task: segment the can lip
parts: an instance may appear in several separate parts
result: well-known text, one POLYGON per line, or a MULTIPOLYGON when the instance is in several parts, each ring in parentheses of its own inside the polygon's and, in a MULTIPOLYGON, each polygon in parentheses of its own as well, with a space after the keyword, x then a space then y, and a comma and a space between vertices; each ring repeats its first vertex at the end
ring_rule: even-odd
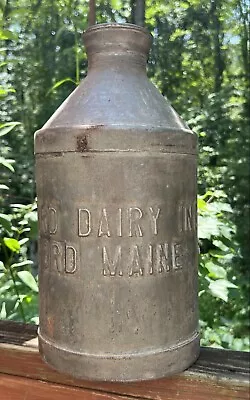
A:
POLYGON ((90 27, 83 33, 83 41, 85 45, 88 56, 94 53, 99 53, 106 54, 115 53, 115 55, 133 53, 142 55, 146 60, 153 38, 150 32, 145 28, 137 25, 124 23, 123 24, 117 23, 107 23, 103 24, 97 24, 90 27))
POLYGON ((93 31, 111 29, 126 29, 131 31, 132 30, 139 32, 145 33, 147 36, 151 36, 150 32, 144 27, 135 24, 127 23, 103 23, 101 24, 96 24, 91 26, 84 32, 83 36, 87 35, 93 31))

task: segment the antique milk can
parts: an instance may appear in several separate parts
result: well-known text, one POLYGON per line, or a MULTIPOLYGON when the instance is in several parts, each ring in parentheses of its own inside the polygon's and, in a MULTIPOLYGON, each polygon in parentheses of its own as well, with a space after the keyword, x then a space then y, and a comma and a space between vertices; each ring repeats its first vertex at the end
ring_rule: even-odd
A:
POLYGON ((90 27, 85 33, 84 38, 88 59, 88 76, 64 102, 35 137, 36 171, 39 216, 40 310, 39 347, 44 358, 51 366, 77 377, 96 380, 131 381, 157 378, 184 370, 198 358, 199 340, 197 330, 197 248, 196 219, 196 138, 146 76, 146 64, 152 36, 143 28, 128 24, 101 24, 90 27))

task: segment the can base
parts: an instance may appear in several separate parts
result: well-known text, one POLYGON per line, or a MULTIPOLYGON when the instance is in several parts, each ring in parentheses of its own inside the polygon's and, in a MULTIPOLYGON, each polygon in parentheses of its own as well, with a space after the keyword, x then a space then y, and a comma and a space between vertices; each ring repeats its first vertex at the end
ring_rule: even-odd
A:
POLYGON ((99 381, 122 382, 150 380, 161 378, 181 372, 185 370, 195 362, 199 355, 200 348, 198 332, 185 341, 168 349, 163 349, 141 353, 114 355, 99 355, 71 352, 61 347, 55 345, 43 337, 39 334, 39 350, 43 358, 48 364, 61 372, 69 374, 77 378, 99 381))

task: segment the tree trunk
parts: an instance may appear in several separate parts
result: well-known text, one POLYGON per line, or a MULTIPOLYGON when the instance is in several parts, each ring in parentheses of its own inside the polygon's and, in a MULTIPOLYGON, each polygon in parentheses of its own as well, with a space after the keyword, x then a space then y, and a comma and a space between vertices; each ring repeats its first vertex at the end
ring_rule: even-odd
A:
POLYGON ((135 24, 142 26, 144 26, 145 20, 145 0, 136 0, 135 15, 135 24))
POLYGON ((89 26, 94 25, 96 22, 96 7, 95 0, 89 0, 89 7, 88 22, 89 26))
POLYGON ((129 22, 133 24, 135 24, 135 0, 130 0, 130 7, 131 11, 130 16, 128 23, 129 22))
POLYGON ((246 98, 245 107, 245 115, 248 119, 250 116, 250 57, 248 49, 248 44, 250 39, 248 14, 247 3, 243 0, 238 1, 238 7, 240 16, 241 28, 240 33, 240 37, 241 51, 243 63, 243 74, 245 82, 245 100, 246 98))
POLYGON ((214 70, 215 68, 214 75, 214 92, 217 93, 220 91, 222 85, 223 79, 223 73, 225 68, 225 64, 223 55, 222 50, 223 40, 223 36, 222 25, 219 16, 220 9, 221 5, 221 1, 216 0, 212 0, 211 5, 211 12, 212 26, 214 46, 214 70))
POLYGON ((145 20, 145 0, 130 0, 130 3, 131 13, 129 22, 140 26, 144 26, 145 20))

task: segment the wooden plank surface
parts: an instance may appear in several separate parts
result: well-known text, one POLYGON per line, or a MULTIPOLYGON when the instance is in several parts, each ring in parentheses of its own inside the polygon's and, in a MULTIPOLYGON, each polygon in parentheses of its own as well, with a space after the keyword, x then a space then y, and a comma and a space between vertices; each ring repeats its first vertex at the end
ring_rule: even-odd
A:
MULTIPOLYGON (((132 399, 171 400, 228 400, 232 399, 245 400, 250 399, 249 392, 249 353, 237 352, 207 348, 202 348, 199 360, 188 370, 181 374, 168 378, 151 381, 124 384, 118 383, 96 382, 79 380, 58 372, 51 368, 42 361, 37 348, 36 327, 34 326, 0 321, 0 374, 0 393, 5 390, 4 400, 43 399, 57 399, 56 394, 50 397, 43 397, 42 391, 51 386, 51 390, 59 393, 58 391, 67 393, 71 390, 79 391, 83 397, 73 397, 85 399, 98 400, 104 395, 103 399, 132 399), (33 387, 39 397, 29 397, 29 393, 23 397, 15 397, 15 391, 7 394, 6 389, 15 390, 15 381, 24 394, 28 385, 33 387)), ((57 397, 62 400, 67 397, 57 397)))
POLYGON ((59 385, 31 379, 1 374, 0 375, 0 394, 2 400, 71 400, 69 399, 76 400, 132 400, 129 397, 110 394, 84 389, 75 388, 63 385, 59 385))

